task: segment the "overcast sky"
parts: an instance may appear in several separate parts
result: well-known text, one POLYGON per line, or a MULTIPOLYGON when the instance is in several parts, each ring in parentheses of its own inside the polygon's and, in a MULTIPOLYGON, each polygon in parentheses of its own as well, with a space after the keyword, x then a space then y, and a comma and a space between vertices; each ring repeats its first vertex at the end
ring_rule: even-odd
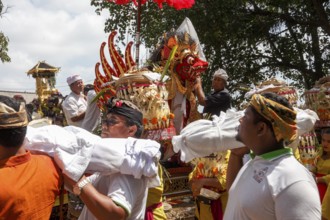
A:
POLYGON ((79 73, 86 83, 92 83, 94 79, 94 66, 99 60, 99 49, 102 42, 107 40, 108 34, 104 32, 104 22, 108 14, 104 12, 100 17, 95 12, 95 8, 90 5, 90 0, 2 0, 3 4, 10 7, 8 11, 0 21, 0 29, 9 39, 9 56, 12 58, 10 63, 0 63, 0 72, 1 76, 0 85, 0 90, 19 91, 35 92, 35 79, 25 73, 40 61, 44 60, 51 65, 62 68, 57 75, 57 79, 56 87, 63 95, 67 95, 70 90, 66 83, 66 77, 72 74, 79 73))

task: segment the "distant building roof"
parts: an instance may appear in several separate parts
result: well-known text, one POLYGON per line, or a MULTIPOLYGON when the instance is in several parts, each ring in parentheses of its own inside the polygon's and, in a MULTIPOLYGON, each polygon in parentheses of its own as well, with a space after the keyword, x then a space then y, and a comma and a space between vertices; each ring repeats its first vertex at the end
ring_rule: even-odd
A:
POLYGON ((46 78, 55 76, 55 72, 56 74, 60 69, 60 67, 55 67, 50 65, 44 61, 39 61, 34 67, 27 72, 27 75, 32 75, 34 78, 38 77, 42 77, 46 78))

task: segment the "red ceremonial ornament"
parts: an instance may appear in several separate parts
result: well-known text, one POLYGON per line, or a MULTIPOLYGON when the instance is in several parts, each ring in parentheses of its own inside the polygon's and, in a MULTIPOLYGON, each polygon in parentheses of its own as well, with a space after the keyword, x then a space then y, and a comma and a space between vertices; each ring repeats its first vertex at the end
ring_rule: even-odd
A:
POLYGON ((152 118, 151 121, 151 123, 155 125, 156 124, 158 123, 158 119, 156 118, 152 118))
POLYGON ((196 178, 199 179, 203 179, 205 177, 201 174, 198 174, 196 178))
POLYGON ((143 118, 143 123, 144 125, 148 124, 148 119, 147 118, 143 118))
POLYGON ((117 107, 121 107, 122 106, 122 102, 121 101, 117 101, 115 105, 117 107))
POLYGON ((212 169, 212 173, 215 175, 217 175, 219 171, 217 167, 213 167, 212 169))
MULTIPOLYGON (((154 2, 158 4, 159 8, 162 8, 164 3, 168 4, 169 6, 174 8, 178 10, 191 8, 194 5, 195 1, 196 0, 153 0, 154 2)), ((138 2, 139 0, 107 0, 108 2, 112 2, 121 5, 127 4, 131 2, 132 2, 136 5, 138 5, 138 2)), ((140 0, 141 2, 139 3, 144 4, 145 4, 147 0, 140 0)))
POLYGON ((203 169, 204 168, 204 164, 201 162, 199 163, 197 164, 199 165, 197 165, 199 169, 203 169))

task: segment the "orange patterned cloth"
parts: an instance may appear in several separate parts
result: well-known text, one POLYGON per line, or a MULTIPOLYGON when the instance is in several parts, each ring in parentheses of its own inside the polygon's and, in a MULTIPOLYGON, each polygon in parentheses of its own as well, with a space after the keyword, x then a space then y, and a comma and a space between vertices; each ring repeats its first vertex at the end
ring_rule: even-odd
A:
POLYGON ((50 215, 61 185, 60 173, 52 159, 50 157, 43 155, 31 155, 28 150, 25 154, 11 157, 0 161, 0 219, 12 220, 24 220, 28 219, 39 220, 49 220, 50 215))
POLYGON ((250 103, 257 112, 271 122, 277 141, 283 140, 290 143, 296 139, 298 134, 297 131, 297 127, 295 119, 296 117, 296 111, 290 109, 276 102, 266 98, 258 94, 254 94, 251 99, 250 103))

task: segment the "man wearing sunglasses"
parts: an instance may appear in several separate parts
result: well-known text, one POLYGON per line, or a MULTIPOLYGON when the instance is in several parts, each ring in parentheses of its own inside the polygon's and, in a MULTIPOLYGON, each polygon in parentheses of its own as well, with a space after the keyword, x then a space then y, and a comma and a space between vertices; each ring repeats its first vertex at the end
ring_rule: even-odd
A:
MULTIPOLYGON (((79 186, 78 194, 85 204, 85 205, 79 219, 130 219, 135 220, 144 219, 145 210, 147 195, 147 181, 145 178, 137 179, 130 175, 124 175, 119 173, 106 176, 102 176, 95 180, 92 185, 84 175, 77 183, 65 177, 66 184, 73 186, 79 186)), ((102 124, 102 132, 101 137, 106 138, 127 138, 129 137, 140 138, 142 134, 143 130, 142 120, 143 118, 142 114, 137 107, 130 102, 113 98, 109 100, 106 106, 107 110, 107 114, 102 124)))

